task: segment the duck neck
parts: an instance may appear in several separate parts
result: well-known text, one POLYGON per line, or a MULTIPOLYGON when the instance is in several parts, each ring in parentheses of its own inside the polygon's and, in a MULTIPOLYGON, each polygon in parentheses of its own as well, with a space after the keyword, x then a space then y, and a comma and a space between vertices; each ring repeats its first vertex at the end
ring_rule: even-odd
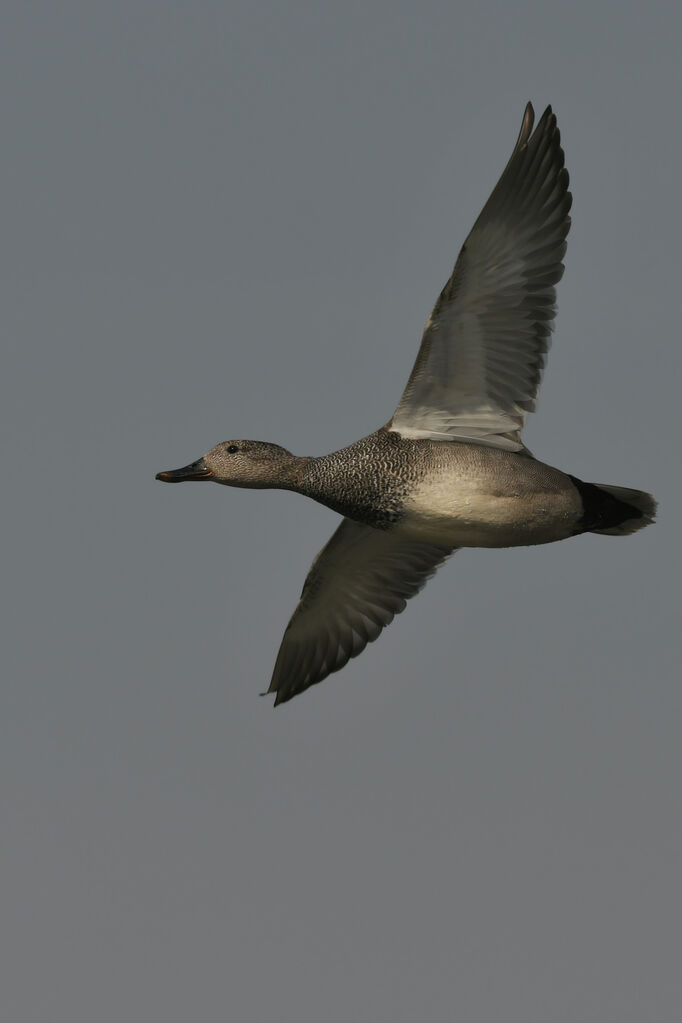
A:
POLYGON ((280 489, 304 493, 303 486, 307 466, 313 459, 309 456, 298 456, 291 454, 288 458, 284 459, 278 468, 277 481, 262 483, 264 488, 280 489))
POLYGON ((377 528, 387 528, 400 518, 401 502, 394 479, 383 471, 387 467, 362 457, 364 448, 359 444, 360 451, 357 458, 353 451, 354 446, 325 456, 309 458, 303 468, 303 475, 300 483, 294 489, 341 514, 377 528))

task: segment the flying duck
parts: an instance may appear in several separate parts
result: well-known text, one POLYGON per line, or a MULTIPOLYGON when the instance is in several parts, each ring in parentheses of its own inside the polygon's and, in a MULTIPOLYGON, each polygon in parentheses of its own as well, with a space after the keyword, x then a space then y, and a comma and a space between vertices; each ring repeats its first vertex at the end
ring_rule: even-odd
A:
POLYGON ((288 489, 312 498, 343 515, 343 520, 311 566, 298 603, 284 634, 268 691, 280 705, 343 667, 381 633, 445 560, 461 547, 508 547, 549 543, 587 532, 616 536, 632 534, 652 522, 657 505, 649 493, 617 486, 588 483, 535 459, 520 439, 527 413, 533 411, 556 312, 556 284, 563 275, 571 200, 556 116, 548 106, 533 132, 534 110, 527 104, 518 139, 504 171, 463 246, 426 325, 414 368, 393 417, 374 433, 326 456, 296 456, 277 444, 251 440, 228 440, 185 467, 156 474, 162 482, 210 481, 232 487, 288 489))

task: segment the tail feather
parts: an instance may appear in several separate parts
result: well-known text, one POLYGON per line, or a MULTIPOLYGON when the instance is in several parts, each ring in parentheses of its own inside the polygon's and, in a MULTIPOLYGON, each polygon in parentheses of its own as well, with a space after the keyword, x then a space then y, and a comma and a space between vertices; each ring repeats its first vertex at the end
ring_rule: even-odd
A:
POLYGON ((586 483, 571 477, 581 495, 584 509, 583 526, 585 531, 606 535, 629 535, 650 524, 654 521, 657 505, 652 495, 639 490, 611 485, 586 483))
POLYGON ((597 487, 623 505, 625 509, 629 510, 629 516, 621 521, 608 527, 593 531, 606 535, 629 535, 654 522, 657 507, 657 503, 651 494, 638 490, 610 485, 597 484, 597 487))

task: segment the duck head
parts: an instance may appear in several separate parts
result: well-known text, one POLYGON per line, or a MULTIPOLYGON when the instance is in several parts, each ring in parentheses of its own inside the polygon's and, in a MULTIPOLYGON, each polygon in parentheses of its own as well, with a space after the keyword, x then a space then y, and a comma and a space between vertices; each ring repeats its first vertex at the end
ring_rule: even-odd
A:
POLYGON ((297 467, 307 460, 298 458, 282 447, 272 443, 248 440, 231 440, 216 445, 204 456, 182 468, 158 473, 155 479, 172 483, 187 481, 211 481, 230 486, 248 488, 288 488, 296 484, 297 467))

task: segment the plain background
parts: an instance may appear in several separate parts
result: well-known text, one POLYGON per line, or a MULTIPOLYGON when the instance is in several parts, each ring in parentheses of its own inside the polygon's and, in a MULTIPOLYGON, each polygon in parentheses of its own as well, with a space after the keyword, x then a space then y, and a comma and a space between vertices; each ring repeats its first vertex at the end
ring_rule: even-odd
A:
POLYGON ((678 1022, 682 1013, 682 842, 679 578, 680 480, 680 7, 666 3, 417 2, 10 2, 0 16, 2 267, 3 610, 1 1016, 12 1023, 226 1020, 329 1021, 678 1022), (301 454, 331 451, 375 429, 390 416, 405 384, 429 310, 471 225, 512 150, 526 100, 557 110, 572 183, 574 215, 552 354, 526 441, 538 457, 586 479, 650 489, 660 501, 659 524, 627 540, 589 536, 543 548, 461 552, 359 660, 276 713, 263 698, 282 633, 313 556, 335 527, 336 515, 294 495, 158 484, 154 473, 188 463, 227 438, 272 439, 301 454))

